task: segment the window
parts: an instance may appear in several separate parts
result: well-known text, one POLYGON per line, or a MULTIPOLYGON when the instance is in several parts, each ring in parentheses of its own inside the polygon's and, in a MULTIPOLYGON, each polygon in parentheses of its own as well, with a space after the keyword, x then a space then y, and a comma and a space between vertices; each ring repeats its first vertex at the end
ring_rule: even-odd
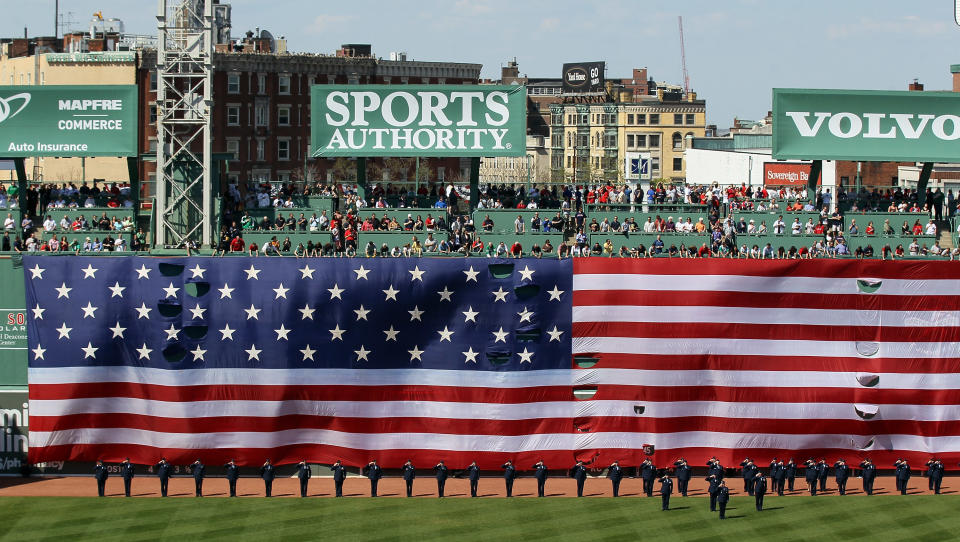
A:
POLYGON ((257 103, 255 109, 255 125, 259 127, 268 125, 267 120, 267 112, 266 105, 262 103, 257 103))
POLYGON ((151 124, 155 124, 157 121, 158 116, 158 112, 156 104, 152 104, 149 106, 150 122, 151 124))
POLYGON ((636 135, 636 142, 635 146, 639 148, 643 148, 646 147, 646 135, 638 135, 640 134, 636 135))
POLYGON ((683 159, 680 157, 675 157, 677 158, 673 158, 673 171, 682 171, 683 169, 683 159))
POLYGON ((611 134, 605 134, 603 138, 604 140, 604 147, 609 148, 617 148, 617 136, 615 132, 611 134))
POLYGON ((227 106, 227 126, 240 126, 240 106, 227 106))
POLYGON ((644 114, 637 114, 636 117, 636 124, 641 125, 645 125, 646 123, 646 115, 644 114))
POLYGON ((226 151, 232 155, 232 160, 239 160, 239 140, 233 139, 235 140, 226 140, 226 151))
POLYGON ((675 132, 672 137, 672 147, 674 151, 679 151, 683 150, 683 139, 680 133, 675 132))
POLYGON ((257 146, 256 151, 257 161, 264 161, 264 139, 257 139, 257 146))
POLYGON ((266 93, 266 74, 258 74, 258 91, 261 95, 266 93))
POLYGON ((149 87, 149 91, 156 92, 158 87, 157 71, 153 69, 150 73, 149 87))
POLYGON ((633 148, 636 146, 635 143, 635 136, 631 134, 627 134, 627 147, 629 148, 633 148))
POLYGON ((695 115, 693 114, 686 114, 685 116, 686 124, 691 125, 695 124, 695 115))
POLYGON ((566 163, 566 167, 568 168, 572 167, 572 157, 568 155, 566 158, 567 158, 566 163))
POLYGON ((554 154, 551 158, 551 169, 559 169, 563 167, 563 156, 559 154, 554 154))
POLYGON ((562 133, 556 133, 556 132, 551 135, 551 147, 561 147, 563 143, 562 133))
POLYGON ((586 134, 578 134, 576 137, 576 147, 589 147, 589 136, 586 134))
POLYGON ((683 124, 683 118, 684 118, 683 114, 674 114, 674 119, 673 124, 678 125, 683 124))
POLYGON ((660 134, 648 135, 648 141, 649 147, 654 148, 660 148, 660 134))
POLYGON ((277 153, 278 160, 285 161, 290 160, 290 141, 288 140, 281 139, 277 141, 277 147, 278 155, 277 153))
POLYGON ((290 126, 290 106, 282 106, 278 108, 278 120, 277 124, 280 126, 290 126))
POLYGON ((649 119, 649 124, 654 125, 659 125, 660 123, 660 115, 658 114, 650 114, 649 119))
POLYGON ((633 125, 634 123, 634 114, 628 114, 627 117, 627 124, 629 125, 633 125))
POLYGON ((156 138, 151 138, 149 142, 148 148, 148 152, 153 153, 157 153, 158 141, 156 138))
POLYGON ((658 173, 660 170, 660 158, 657 156, 652 156, 650 160, 651 173, 658 173))
POLYGON ((240 73, 228 73, 227 92, 230 94, 240 94, 240 73))
POLYGON ((278 79, 278 93, 286 95, 290 94, 291 90, 291 77, 288 75, 281 75, 278 79))

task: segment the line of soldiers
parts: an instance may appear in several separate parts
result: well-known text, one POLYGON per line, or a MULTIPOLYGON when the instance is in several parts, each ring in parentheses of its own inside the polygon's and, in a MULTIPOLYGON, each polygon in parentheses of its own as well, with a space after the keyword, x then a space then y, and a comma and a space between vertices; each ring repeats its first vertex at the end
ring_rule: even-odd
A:
MULTIPOLYGON (((644 494, 653 497, 655 482, 659 482, 664 511, 668 510, 674 484, 669 475, 658 476, 658 469, 648 457, 637 468, 644 494)), ((715 511, 719 503, 722 519, 729 493, 724 477, 724 468, 715 456, 706 462, 711 511, 715 511)), ((762 510, 764 496, 768 488, 767 479, 749 457, 740 463, 745 493, 755 497, 757 510, 762 510)), ((792 458, 785 462, 775 457, 769 466, 771 490, 782 496, 785 489, 793 492, 798 466, 792 458)), ((811 495, 826 491, 829 467, 822 457, 818 462, 811 458, 804 463, 806 481, 811 495)), ((931 491, 940 494, 944 468, 942 461, 934 458, 927 462, 925 474, 931 491)), ((683 457, 673 462, 678 492, 686 498, 692 469, 683 457)), ((859 463, 864 493, 872 496, 877 468, 869 458, 859 463)), ((898 459, 894 464, 897 490, 906 495, 911 469, 906 460, 898 459)), ((832 465, 839 494, 844 496, 851 469, 843 458, 832 465)), ((155 466, 162 496, 167 497, 169 479, 173 473, 173 468, 164 457, 155 466)), ((377 497, 377 487, 383 471, 374 459, 362 468, 361 473, 370 480, 372 497, 377 497)), ((581 498, 588 472, 584 461, 577 461, 567 474, 577 482, 577 496, 581 498)), ((544 497, 549 470, 542 460, 531 466, 537 481, 537 497, 544 497)), ((206 472, 206 466, 198 459, 189 466, 195 482, 195 496, 203 497, 202 487, 206 472)), ((276 475, 274 466, 269 459, 258 470, 264 482, 266 497, 272 497, 272 485, 276 475)), ((297 476, 300 482, 300 495, 305 498, 313 469, 302 459, 297 465, 297 476)), ((608 468, 606 477, 611 480, 614 497, 619 497, 619 487, 625 471, 615 460, 608 468)), ((442 460, 433 467, 437 484, 438 496, 443 499, 446 480, 450 474, 449 469, 442 460)), ((339 460, 330 467, 334 478, 336 497, 341 497, 347 470, 339 460)), ((125 495, 129 498, 135 470, 127 457, 120 465, 120 474, 124 482, 125 495)), ((507 497, 512 497, 513 483, 518 476, 516 467, 510 460, 502 465, 507 497)), ((225 467, 230 497, 236 497, 236 486, 239 475, 239 468, 232 459, 225 467)), ((406 487, 406 495, 411 498, 416 471, 411 459, 400 468, 406 487)), ((480 470, 475 461, 463 470, 469 479, 471 497, 477 497, 480 470)), ((97 461, 94 470, 99 496, 103 497, 108 471, 102 461, 97 461)))

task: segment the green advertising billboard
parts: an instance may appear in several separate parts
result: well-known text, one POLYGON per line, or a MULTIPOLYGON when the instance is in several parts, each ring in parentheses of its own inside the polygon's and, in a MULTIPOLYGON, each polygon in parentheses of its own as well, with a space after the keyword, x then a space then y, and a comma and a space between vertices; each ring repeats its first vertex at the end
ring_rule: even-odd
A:
POLYGON ((315 157, 359 157, 382 156, 471 157, 524 156, 526 141, 526 91, 524 86, 470 85, 314 85, 311 91, 311 155, 315 157))
POLYGON ((872 161, 960 162, 960 93, 940 92, 787 89, 773 89, 773 157, 779 159, 812 159, 872 161))
POLYGON ((113 85, 91 86, 0 86, 0 156, 6 158, 40 156, 62 157, 113 156, 135 156, 137 152, 137 104, 137 87, 133 85, 113 85))

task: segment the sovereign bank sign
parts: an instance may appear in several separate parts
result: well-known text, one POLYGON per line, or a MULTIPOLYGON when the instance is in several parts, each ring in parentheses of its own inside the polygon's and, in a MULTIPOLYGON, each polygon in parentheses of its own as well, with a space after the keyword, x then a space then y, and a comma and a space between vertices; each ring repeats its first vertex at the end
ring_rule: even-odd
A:
POLYGON ((339 156, 354 157, 394 156, 467 157, 524 156, 526 141, 526 92, 524 86, 469 85, 314 85, 312 89, 311 126, 311 154, 315 157, 339 156))
POLYGON ((69 157, 102 156, 135 156, 137 152, 137 114, 138 106, 136 85, 111 85, 107 86, 0 86, 0 155, 8 158, 38 156, 69 157))

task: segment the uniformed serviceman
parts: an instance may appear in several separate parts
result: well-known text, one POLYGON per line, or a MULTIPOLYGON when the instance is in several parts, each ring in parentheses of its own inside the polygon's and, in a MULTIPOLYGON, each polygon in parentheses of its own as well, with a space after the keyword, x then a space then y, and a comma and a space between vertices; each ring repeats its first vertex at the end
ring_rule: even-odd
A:
POLYGON ((570 477, 575 479, 577 484, 577 496, 582 498, 585 480, 587 476, 587 471, 582 461, 577 461, 577 463, 570 469, 569 474, 570 477))
POLYGON ((717 503, 719 506, 719 519, 725 519, 725 513, 727 505, 729 501, 729 490, 726 485, 725 481, 721 480, 720 485, 717 492, 717 503))
POLYGON ((796 462, 791 457, 785 466, 785 478, 789 492, 794 492, 794 486, 796 474, 797 467, 796 462))
POLYGON ((819 492, 826 492, 826 485, 829 472, 828 466, 824 458, 821 458, 817 465, 817 469, 819 484, 819 492))
POLYGON ((911 476, 911 470, 907 460, 900 460, 897 467, 896 476, 898 483, 898 488, 902 495, 907 495, 908 483, 911 476))
POLYGON ((783 496, 784 492, 786 475, 786 466, 782 460, 778 460, 776 468, 776 476, 772 476, 774 485, 778 496, 783 496))
POLYGON ((710 511, 715 513, 716 509, 717 496, 721 481, 714 474, 710 474, 705 479, 708 483, 708 490, 710 506, 710 511))
POLYGON ((105 497, 105 484, 109 474, 107 468, 101 460, 97 460, 94 470, 95 478, 97 482, 98 492, 98 497, 105 497))
POLYGON ((928 487, 936 493, 934 494, 940 494, 940 490, 943 474, 943 464, 935 458, 930 460, 926 463, 927 469, 925 474, 928 478, 928 487))
POLYGON ((346 474, 345 468, 343 466, 341 461, 337 460, 329 469, 333 472, 333 476, 335 484, 335 497, 343 497, 342 489, 346 474))
POLYGON ((716 476, 718 481, 724 479, 724 468, 716 457, 712 457, 706 464, 708 468, 707 474, 716 476))
POLYGON ((468 475, 470 484, 470 489, 471 497, 477 497, 478 485, 479 478, 480 474, 480 470, 475 461, 474 460, 467 468, 468 475))
POLYGON ((745 486, 745 490, 748 495, 753 496, 754 481, 759 470, 759 469, 748 457, 742 465, 742 474, 745 486))
POLYGON ((772 486, 770 491, 777 491, 778 481, 780 479, 780 475, 782 471, 782 462, 776 457, 774 457, 770 464, 769 469, 768 477, 770 482, 772 486))
POLYGON ((614 461, 610 466, 608 470, 607 476, 612 482, 613 497, 619 497, 619 489, 623 474, 622 469, 617 461, 614 461))
POLYGON ((512 491, 514 480, 516 477, 516 471, 515 467, 511 461, 507 461, 501 468, 504 469, 504 475, 506 494, 507 498, 512 497, 512 491))
POLYGON ((403 480, 404 480, 406 488, 406 495, 409 499, 412 495, 413 484, 416 477, 415 467, 409 459, 402 467, 401 471, 403 480))
POLYGON ((375 460, 373 460, 365 467, 366 475, 370 481, 371 489, 371 497, 377 497, 377 487, 379 479, 382 477, 382 470, 375 460))
POLYGON ((834 464, 834 468, 835 480, 838 487, 838 491, 840 495, 845 495, 847 481, 849 477, 849 468, 842 458, 834 464))
POLYGON ((301 498, 307 497, 308 491, 308 484, 309 480, 312 476, 312 470, 305 460, 301 460, 298 464, 297 469, 297 474, 300 484, 300 490, 301 498))
POLYGON ((267 459, 259 471, 265 485, 265 489, 266 497, 272 497, 272 486, 275 476, 275 469, 270 459, 267 459))
POLYGON ((678 491, 683 497, 687 497, 687 491, 689 482, 692 472, 692 470, 684 458, 681 458, 674 463, 677 482, 677 487, 678 491))
POLYGON ((438 464, 434 466, 436 477, 438 489, 438 498, 444 498, 444 493, 445 483, 447 479, 448 475, 448 468, 442 459, 438 464))
POLYGON ((767 490, 767 481, 761 472, 758 472, 755 478, 753 490, 755 499, 756 509, 758 511, 762 511, 764 497, 767 490))
POLYGON ((817 496, 818 473, 817 464, 812 458, 806 461, 805 466, 805 479, 809 488, 811 496, 817 496))
POLYGON ((670 475, 665 475, 659 480, 661 485, 660 489, 662 501, 662 511, 669 510, 669 503, 673 488, 673 482, 669 476, 670 475))
POLYGON ((863 489, 866 495, 872 495, 873 491, 873 485, 876 473, 875 466, 868 458, 860 463, 861 475, 863 485, 863 489))
POLYGON ((535 470, 534 475, 537 480, 538 497, 545 497, 545 483, 548 476, 548 470, 542 459, 531 467, 535 470))
POLYGON ((225 466, 226 472, 226 476, 229 486, 229 497, 236 497, 236 487, 239 476, 239 468, 232 458, 225 466))
POLYGON ((199 458, 191 465, 192 469, 192 474, 195 481, 195 497, 202 497, 202 487, 205 474, 205 466, 201 462, 199 458))
POLYGON ((164 458, 162 458, 155 466, 160 483, 160 487, 161 497, 167 497, 168 493, 168 483, 172 467, 164 458))
POLYGON ((643 490, 647 497, 653 497, 653 487, 656 476, 656 468, 650 459, 648 458, 643 461, 639 467, 643 485, 643 490))
POLYGON ((130 463, 129 458, 125 458, 120 466, 121 472, 121 477, 123 478, 125 495, 127 497, 131 497, 131 484, 135 474, 135 470, 133 464, 130 463))

